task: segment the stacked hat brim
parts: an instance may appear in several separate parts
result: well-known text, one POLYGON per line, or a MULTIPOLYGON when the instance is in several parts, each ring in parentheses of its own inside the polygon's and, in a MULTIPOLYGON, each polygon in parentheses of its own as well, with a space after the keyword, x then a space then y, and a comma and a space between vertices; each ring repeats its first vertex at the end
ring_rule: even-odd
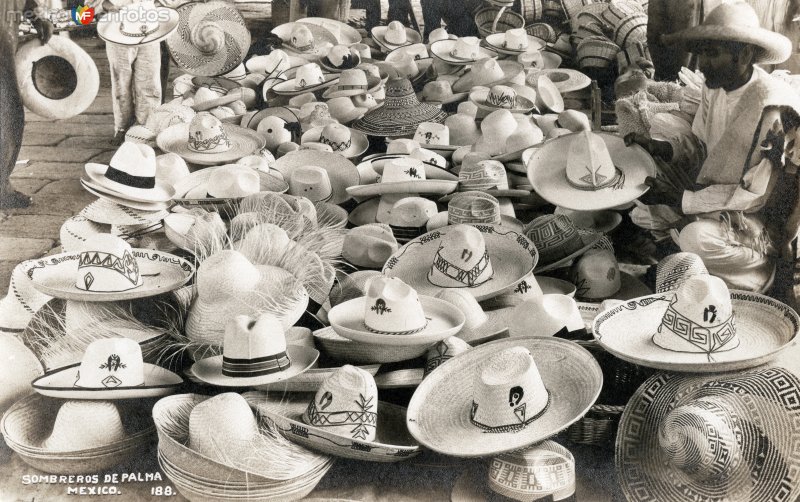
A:
POLYGON ((537 51, 545 47, 546 42, 532 35, 527 35, 527 46, 520 49, 511 49, 505 46, 505 33, 493 33, 484 38, 484 43, 492 50, 500 54, 513 55, 517 55, 529 51, 537 51))
POLYGON ((292 171, 297 168, 311 165, 320 167, 327 171, 333 193, 330 203, 339 204, 351 198, 345 188, 360 184, 360 176, 357 167, 349 160, 340 154, 313 150, 300 150, 285 154, 276 161, 273 167, 280 172, 285 180, 290 179, 292 171))
POLYGON ((353 197, 366 198, 389 194, 448 194, 454 192, 458 185, 457 181, 431 179, 425 179, 423 180, 384 182, 380 182, 367 185, 358 185, 347 188, 347 193, 353 197))
POLYGON ((362 38, 358 31, 351 26, 343 22, 333 19, 318 17, 306 17, 297 20, 297 22, 321 26, 327 30, 336 37, 337 43, 349 46, 361 42, 362 38))
POLYGON ((730 292, 739 344, 736 348, 711 353, 671 351, 656 345, 652 339, 661 325, 665 313, 673 298, 674 294, 656 294, 638 298, 601 312, 596 318, 593 328, 596 340, 607 351, 623 360, 642 366, 670 371, 693 372, 720 372, 747 369, 764 363, 775 357, 792 343, 800 329, 800 318, 794 310, 784 304, 764 295, 736 290, 730 292))
MULTIPOLYGON (((510 290, 534 269, 539 257, 538 252, 533 244, 523 235, 498 225, 484 224, 473 225, 483 235, 494 274, 491 279, 475 287, 465 288, 479 301, 488 299, 510 290)), ((398 277, 412 287, 421 295, 433 295, 442 288, 428 282, 428 275, 442 239, 453 226, 448 226, 428 233, 402 246, 387 262, 382 271, 388 277, 398 277)))
MULTIPOLYGON (((354 158, 359 156, 365 152, 369 146, 369 141, 366 135, 360 131, 350 130, 351 134, 350 145, 343 150, 335 150, 334 152, 347 158, 354 158)), ((304 133, 301 139, 302 143, 311 142, 319 142, 324 127, 315 127, 304 133)))
POLYGON ((32 467, 46 473, 75 475, 101 472, 139 455, 150 445, 155 431, 149 416, 149 408, 138 403, 128 406, 121 404, 120 416, 126 431, 126 437, 120 441, 87 449, 71 451, 55 451, 46 447, 42 443, 52 431, 53 422, 61 405, 64 401, 33 394, 22 399, 11 406, 3 416, 0 422, 0 430, 7 445, 20 456, 22 460, 32 467))
MULTIPOLYGON (((310 493, 332 466, 333 461, 329 456, 311 454, 304 450, 295 452, 303 455, 302 462, 291 476, 282 475, 278 477, 268 472, 251 472, 211 459, 192 449, 189 445, 189 417, 195 406, 209 398, 196 394, 182 394, 162 399, 153 407, 153 417, 159 437, 158 448, 159 466, 180 492, 189 499, 209 502, 219 500, 299 500, 310 493)), ((261 435, 266 437, 264 444, 252 449, 252 455, 267 455, 272 452, 262 451, 274 442, 268 433, 269 425, 265 418, 257 415, 261 435)), ((287 446, 276 442, 285 455, 296 453, 287 446)), ((293 457, 293 465, 302 461, 293 457)))
POLYGON ((27 272, 37 290, 55 298, 83 301, 109 301, 126 300, 149 297, 173 291, 187 283, 193 276, 195 268, 191 263, 175 255, 150 249, 141 249, 133 248, 132 253, 137 263, 142 282, 140 286, 126 291, 112 292, 86 291, 77 288, 76 281, 81 253, 63 253, 47 257, 30 264, 27 272))
POLYGON ((407 423, 409 431, 423 446, 442 454, 459 457, 483 457, 516 450, 542 441, 560 432, 581 418, 595 402, 601 390, 603 378, 601 368, 590 353, 573 342, 549 337, 519 337, 493 341, 457 355, 428 375, 422 382, 413 395, 408 408, 407 423), (549 405, 531 424, 520 430, 487 434, 485 430, 472 424, 469 419, 473 401, 473 377, 487 357, 498 351, 513 347, 525 347, 532 354, 545 388, 549 394, 549 405))
POLYGON ((133 36, 122 33, 123 23, 109 21, 104 19, 97 23, 97 32, 99 37, 108 42, 120 45, 135 46, 141 46, 162 41, 172 34, 178 27, 180 15, 177 10, 164 7, 155 7, 150 15, 158 16, 159 23, 157 28, 151 32, 146 34, 133 36))
MULTIPOLYGON (((208 182, 213 173, 219 167, 209 167, 194 172, 179 181, 175 186, 175 200, 179 205, 187 207, 199 206, 213 210, 241 198, 230 198, 202 197, 207 194, 208 182)), ((288 190, 288 183, 268 173, 257 171, 260 181, 260 191, 284 193, 288 190)))
POLYGON ((157 138, 158 147, 166 152, 175 153, 189 162, 202 165, 213 165, 234 162, 263 148, 266 142, 264 138, 251 129, 233 125, 225 125, 224 129, 231 144, 231 148, 223 152, 197 152, 190 149, 188 143, 190 126, 189 122, 171 126, 160 133, 157 138))
POLYGON ((408 433, 405 423, 406 409, 387 402, 378 402, 378 408, 375 441, 364 441, 334 434, 323 427, 310 426, 301 420, 309 404, 308 396, 294 394, 286 396, 256 392, 248 392, 243 395, 253 407, 273 420, 281 433, 288 439, 305 447, 339 457, 376 462, 398 462, 414 456, 419 452, 419 446, 408 433))
POLYGON ((656 175, 656 165, 651 156, 642 148, 636 145, 626 148, 622 137, 603 132, 597 134, 604 140, 615 167, 622 173, 618 182, 611 186, 597 190, 587 190, 574 187, 568 180, 566 174, 567 156, 563 153, 569 151, 571 142, 582 137, 580 133, 573 133, 549 140, 533 152, 527 164, 528 178, 535 191, 549 202, 557 206, 579 211, 589 211, 613 208, 634 201, 649 189, 644 178, 656 175))
POLYGON ((145 211, 136 210, 132 208, 114 203, 106 199, 100 199, 88 205, 81 210, 79 214, 90 221, 103 224, 124 225, 140 225, 151 224, 162 220, 169 214, 167 210, 145 211))
POLYGON ((288 368, 264 375, 249 377, 233 377, 223 374, 223 356, 215 356, 199 360, 192 367, 192 372, 199 380, 212 385, 222 387, 248 387, 286 381, 298 376, 311 369, 319 357, 319 351, 303 346, 289 345, 286 350, 287 355, 291 364, 288 368))
POLYGON ((548 77, 561 94, 577 91, 588 87, 591 83, 591 78, 578 70, 566 68, 545 68, 541 69, 534 69, 529 72, 526 80, 531 83, 535 83, 539 76, 543 75, 548 77))
POLYGON ((622 216, 620 212, 611 210, 592 211, 588 212, 574 211, 558 207, 554 210, 554 214, 565 214, 570 218, 576 227, 587 231, 607 234, 614 230, 622 221, 622 216))
POLYGON ((457 43, 457 40, 449 39, 435 41, 430 45, 429 49, 433 56, 448 64, 462 66, 472 64, 481 59, 497 57, 497 53, 489 49, 483 47, 479 47, 475 58, 463 59, 455 57, 451 54, 457 43))
POLYGON ((140 202, 166 202, 170 200, 174 194, 174 190, 166 182, 155 181, 155 186, 152 188, 138 188, 123 184, 113 181, 106 177, 106 172, 110 167, 107 165, 92 163, 86 163, 85 170, 93 185, 97 186, 96 189, 108 191, 122 198, 129 198, 132 200, 140 202))
POLYGON ((473 102, 484 115, 500 109, 507 109, 512 113, 525 114, 530 112, 535 109, 535 103, 520 95, 517 95, 512 106, 508 108, 501 108, 488 104, 488 98, 491 91, 487 88, 474 90, 469 95, 470 102, 473 102))
MULTIPOLYGON (((519 62, 508 60, 501 60, 497 62, 504 75, 495 81, 479 84, 486 87, 504 84, 512 80, 523 71, 523 67, 519 62)), ((470 71, 466 73, 460 78, 452 84, 453 93, 470 92, 474 86, 479 85, 476 80, 480 77, 470 71)))
POLYGON ((168 209, 170 203, 166 202, 144 202, 136 201, 111 190, 106 189, 86 178, 82 177, 79 181, 81 185, 85 190, 101 199, 104 199, 110 202, 131 208, 144 211, 160 211, 168 209))
POLYGON ((339 80, 340 75, 335 73, 323 74, 324 82, 313 85, 300 86, 296 79, 296 78, 279 83, 272 87, 272 91, 279 95, 286 95, 291 96, 307 92, 313 92, 319 90, 324 89, 333 85, 339 80))
POLYGON ((337 334, 333 327, 327 327, 313 332, 315 343, 324 353, 336 361, 344 363, 357 364, 392 363, 420 357, 428 350, 429 346, 416 344, 399 346, 357 342, 337 334))
POLYGON ((579 237, 581 241, 581 246, 573 252, 566 256, 555 261, 547 263, 542 263, 540 259, 534 271, 537 273, 545 272, 563 267, 568 265, 576 258, 583 254, 597 244, 602 239, 603 235, 599 233, 583 231, 578 231, 579 237))
MULTIPOLYGON (((408 157, 411 155, 400 153, 380 153, 363 157, 364 162, 369 162, 369 166, 373 171, 379 175, 383 175, 383 170, 386 164, 389 160, 408 157)), ((458 176, 450 171, 446 168, 424 160, 423 159, 422 164, 425 171, 425 175, 426 179, 453 181, 458 181, 458 176)), ((434 145, 424 145, 423 148, 433 150, 434 145)))
POLYGON ((304 58, 315 60, 325 55, 330 47, 338 43, 336 37, 322 25, 311 23, 303 23, 302 25, 310 31, 313 38, 313 47, 306 50, 299 49, 291 45, 292 33, 296 25, 294 21, 276 26, 271 33, 279 37, 283 42, 282 49, 292 54, 296 54, 304 58))
POLYGON ((111 388, 101 387, 96 388, 80 387, 74 385, 77 379, 80 362, 48 373, 34 380, 32 386, 36 392, 45 396, 64 399, 86 400, 103 399, 109 400, 158 397, 171 394, 183 383, 183 379, 178 375, 164 368, 144 362, 144 384, 137 386, 119 386, 111 388))
MULTIPOLYGON (((254 386, 257 390, 287 392, 314 392, 318 389, 322 382, 331 376, 338 368, 325 367, 325 368, 313 367, 291 379, 270 384, 254 386)), ((380 368, 381 364, 371 364, 367 365, 360 365, 359 368, 374 376, 380 368)))

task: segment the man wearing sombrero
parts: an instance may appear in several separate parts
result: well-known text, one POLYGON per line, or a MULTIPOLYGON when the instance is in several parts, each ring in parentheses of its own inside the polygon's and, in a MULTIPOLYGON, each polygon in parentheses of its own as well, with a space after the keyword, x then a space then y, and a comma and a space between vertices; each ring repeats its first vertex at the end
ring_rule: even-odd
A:
POLYGON ((651 189, 640 199, 647 207, 637 208, 632 215, 635 221, 662 220, 674 229, 673 234, 682 251, 693 252, 701 256, 709 272, 724 279, 731 288, 763 292, 771 286, 778 257, 798 233, 800 210, 795 210, 795 176, 787 174, 797 165, 784 156, 784 144, 792 145, 800 119, 800 99, 794 91, 756 65, 779 63, 786 60, 792 52, 791 42, 785 36, 761 28, 756 12, 745 2, 722 4, 711 11, 702 24, 665 37, 664 42, 681 45, 697 55, 700 69, 705 76, 700 103, 689 132, 669 131, 663 141, 635 133, 626 136, 626 145, 637 143, 663 162, 661 172, 678 174, 689 182, 669 183, 660 177, 646 180, 651 189))

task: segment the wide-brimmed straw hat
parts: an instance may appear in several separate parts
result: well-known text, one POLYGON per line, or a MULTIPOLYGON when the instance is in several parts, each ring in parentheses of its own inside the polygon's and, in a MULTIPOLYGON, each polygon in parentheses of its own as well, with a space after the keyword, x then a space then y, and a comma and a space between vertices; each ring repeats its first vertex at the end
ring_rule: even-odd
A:
POLYGON ((169 292, 188 282, 194 274, 194 266, 180 257, 150 249, 134 249, 121 238, 108 234, 98 234, 87 239, 84 250, 78 252, 57 254, 30 262, 26 272, 40 292, 58 298, 85 301, 113 301, 148 297, 169 292))
POLYGON ((367 93, 368 90, 379 84, 381 80, 379 77, 368 76, 362 69, 354 68, 342 71, 337 82, 325 90, 323 94, 323 98, 327 99, 339 97, 351 97, 367 93))
POLYGON ((566 93, 577 91, 588 87, 591 83, 591 79, 586 75, 578 70, 566 68, 544 68, 542 69, 535 69, 529 72, 526 81, 529 85, 535 86, 537 81, 540 76, 546 76, 555 87, 562 95, 566 93))
POLYGON ((626 498, 631 501, 704 499, 766 501, 783 499, 795 500, 800 492, 796 458, 789 452, 800 436, 798 410, 793 400, 800 390, 800 379, 791 371, 779 365, 750 371, 723 375, 683 375, 672 373, 659 373, 645 382, 630 399, 620 420, 616 449, 617 475, 626 498))
POLYGON ((340 74, 336 73, 324 73, 318 64, 314 63, 308 63, 298 68, 293 79, 280 82, 273 86, 271 90, 276 94, 280 95, 295 96, 304 93, 317 91, 334 85, 340 79, 340 74))
POLYGON ((241 315, 229 319, 226 325, 221 355, 199 360, 192 367, 192 371, 199 380, 216 386, 227 387, 248 387, 258 385, 263 385, 290 379, 310 369, 316 361, 319 355, 317 350, 303 346, 287 344, 286 336, 280 320, 270 313, 262 313, 257 318, 241 315))
POLYGON ((347 191, 347 187, 358 185, 360 178, 358 170, 353 162, 338 153, 326 152, 314 150, 300 150, 285 154, 276 161, 273 167, 287 180, 291 178, 292 172, 297 168, 310 165, 321 167, 327 171, 333 194, 329 202, 339 204, 351 198, 347 191))
POLYGON ((109 338, 94 341, 88 345, 80 363, 49 372, 33 381, 32 385, 35 391, 43 395, 65 399, 111 400, 165 396, 172 393, 184 382, 180 376, 162 367, 143 362, 141 347, 136 341, 128 338, 109 338))
POLYGON ((572 342, 554 338, 521 337, 493 341, 458 355, 426 377, 413 395, 408 408, 407 421, 409 431, 423 445, 436 452, 459 457, 479 457, 517 450, 543 440, 559 432, 581 418, 594 403, 600 392, 603 378, 601 368, 590 353, 572 342))
POLYGON ((19 455, 22 460, 39 471, 56 474, 89 474, 104 471, 143 453, 153 440, 154 427, 150 418, 150 407, 138 401, 133 404, 117 403, 105 401, 81 401, 54 399, 34 394, 18 401, 4 414, 0 425, 6 444, 19 455))
POLYGON ((177 8, 180 18, 178 27, 167 39, 167 46, 173 59, 178 66, 191 74, 199 76, 216 76, 230 72, 242 62, 250 47, 251 37, 244 20, 236 7, 226 2, 218 1, 212 1, 203 3, 189 2, 177 8))
POLYGON ((414 158, 401 156, 387 161, 381 173, 381 180, 377 183, 351 186, 347 188, 347 193, 354 197, 365 198, 390 195, 397 196, 395 201, 399 199, 401 195, 409 196, 413 194, 447 194, 453 192, 457 187, 458 182, 453 180, 437 179, 427 179, 426 169, 422 161, 414 158))
POLYGON ((491 49, 499 53, 509 55, 517 55, 529 51, 537 51, 543 48, 546 43, 542 40, 532 35, 530 35, 522 28, 507 29, 504 33, 494 33, 489 35, 484 38, 484 43, 491 49))
POLYGON ((565 135, 547 141, 533 153, 528 162, 528 178, 535 191, 552 204, 574 210, 594 210, 607 209, 631 202, 647 191, 648 187, 644 182, 646 177, 655 176, 656 166, 651 156, 638 146, 626 147, 621 137, 607 133, 580 132, 565 135), (599 174, 602 169, 608 170, 608 174, 599 174), (592 166, 592 173, 587 170, 587 165, 592 166))
POLYGON ((285 193, 289 187, 287 182, 269 173, 255 170, 246 166, 238 164, 228 164, 221 166, 208 167, 194 172, 177 182, 174 200, 180 205, 186 207, 200 207, 211 210, 229 209, 233 203, 250 194, 260 192, 270 192, 285 193))
POLYGON ((457 333, 464 323, 464 315, 447 302, 433 297, 418 295, 416 291, 400 279, 377 276, 369 280, 366 285, 366 295, 334 306, 328 313, 329 322, 336 332, 343 337, 359 342, 378 344, 406 346, 411 345, 430 345, 457 333))
POLYGON ((511 216, 501 213, 499 201, 493 196, 487 193, 475 190, 455 193, 449 200, 447 211, 440 212, 429 219, 426 227, 429 232, 448 225, 465 224, 498 224, 522 234, 523 225, 519 220, 511 216))
POLYGON ((85 165, 85 172, 93 182, 123 198, 128 197, 140 202, 166 202, 172 199, 174 191, 168 183, 156 179, 156 157, 153 148, 147 145, 128 142, 124 142, 114 154, 108 165, 89 163, 85 165))
POLYGON ((594 323, 594 333, 599 344, 617 357, 643 366, 672 371, 695 372, 716 372, 746 369, 766 362, 790 345, 800 330, 800 317, 789 306, 763 295, 741 291, 729 291, 722 279, 706 274, 690 276, 675 293, 656 294, 639 298, 600 313, 594 323))
POLYGON ((369 135, 376 136, 399 137, 413 135, 420 122, 443 122, 448 114, 435 106, 419 102, 410 81, 406 78, 391 78, 386 85, 386 99, 382 105, 369 111, 361 118, 352 123, 352 127, 369 135))
POLYGON ((479 108, 479 118, 498 109, 507 109, 513 113, 524 114, 528 113, 535 109, 535 103, 524 96, 520 95, 512 87, 501 85, 495 85, 489 89, 483 88, 473 90, 469 95, 469 99, 479 108))
POLYGON ((290 440, 309 448, 340 457, 381 462, 396 462, 415 456, 420 447, 408 433, 405 424, 405 408, 385 402, 378 401, 378 391, 373 376, 361 369, 350 365, 345 365, 337 370, 322 383, 311 400, 305 395, 283 396, 259 393, 248 393, 244 396, 259 411, 274 420, 279 431, 290 440))
POLYGON ((96 223, 120 225, 145 225, 152 224, 164 219, 169 212, 165 210, 147 211, 138 210, 118 204, 106 199, 99 199, 82 208, 78 215, 85 217, 88 220, 96 223))
POLYGON ((359 131, 353 130, 343 125, 334 123, 321 127, 316 127, 309 130, 302 135, 301 143, 314 142, 325 144, 330 146, 333 152, 348 158, 354 158, 363 154, 369 146, 369 141, 366 135, 359 131))
POLYGON ((415 388, 431 372, 457 355, 471 348, 469 344, 461 339, 454 336, 438 342, 426 350, 424 367, 416 367, 399 369, 381 372, 375 376, 376 386, 381 389, 415 388))
POLYGON ((157 144, 163 151, 177 154, 188 162, 203 165, 216 165, 228 162, 234 162, 259 150, 265 146, 265 140, 251 129, 230 124, 223 124, 215 117, 207 112, 201 112, 196 115, 190 123, 177 124, 167 128, 158 135, 157 144))
POLYGON ((602 234, 591 232, 580 232, 566 215, 545 215, 534 219, 524 227, 523 232, 536 246, 539 253, 539 259, 536 269, 539 273, 568 265, 576 258, 597 244, 602 239, 602 234))
POLYGON ((422 295, 433 295, 442 287, 463 287, 480 301, 491 298, 511 289, 534 269, 539 257, 536 247, 523 235, 499 225, 484 224, 462 225, 444 227, 426 234, 405 244, 389 259, 383 269, 383 273, 391 277, 399 277, 422 295))
POLYGON ((429 48, 434 57, 448 64, 462 66, 472 64, 481 59, 497 57, 497 54, 491 50, 480 46, 480 40, 476 37, 459 37, 461 38, 440 40, 430 44, 429 48))
POLYGON ((361 58, 358 52, 346 45, 335 45, 329 50, 327 54, 318 61, 322 68, 335 73, 354 68, 361 63, 361 58))
POLYGON ((392 21, 386 26, 377 26, 371 29, 371 35, 374 42, 380 47, 387 52, 406 45, 417 44, 422 42, 422 37, 419 32, 404 26, 398 21, 392 21))
POLYGON ((569 273, 570 280, 576 287, 575 295, 578 300, 586 302, 600 302, 608 299, 627 300, 652 294, 654 292, 637 278, 626 272, 620 270, 619 265, 613 251, 597 247, 587 251, 574 262, 569 273))
POLYGON ((150 0, 128 5, 122 8, 113 16, 113 20, 103 18, 98 20, 97 27, 98 36, 108 42, 120 45, 133 46, 141 46, 158 42, 166 38, 178 27, 179 19, 179 12, 173 9, 157 6, 150 0))
POLYGON ((333 34, 339 44, 350 46, 361 42, 362 38, 358 30, 344 22, 334 19, 319 17, 305 17, 297 20, 297 22, 317 25, 324 28, 333 34))
POLYGON ((466 92, 470 92, 473 87, 479 86, 490 87, 494 85, 498 85, 505 84, 518 77, 523 71, 523 66, 515 61, 507 60, 503 60, 499 61, 492 58, 482 59, 471 66, 470 71, 463 74, 459 79, 452 83, 452 89, 454 93, 466 92))
POLYGON ((677 290, 689 277, 699 274, 707 274, 708 272, 700 256, 689 252, 681 252, 669 255, 657 263, 656 272, 655 293, 664 293, 677 290))
POLYGON ((279 25, 270 32, 282 39, 282 49, 308 59, 318 59, 324 55, 337 43, 337 39, 330 31, 319 25, 307 23, 290 22, 279 25))
POLYGON ((420 357, 426 352, 430 344, 414 344, 403 346, 357 342, 337 334, 333 327, 329 326, 313 332, 315 344, 325 354, 337 362, 353 364, 362 364, 389 363, 403 361, 420 357))
POLYGON ((754 63, 759 64, 778 64, 787 60, 792 53, 792 45, 790 40, 785 36, 760 26, 759 18, 754 8, 745 2, 734 2, 720 5, 707 14, 702 23, 678 32, 664 36, 664 43, 671 44, 678 44, 687 46, 690 50, 707 41, 747 43, 758 48, 755 58, 754 63))

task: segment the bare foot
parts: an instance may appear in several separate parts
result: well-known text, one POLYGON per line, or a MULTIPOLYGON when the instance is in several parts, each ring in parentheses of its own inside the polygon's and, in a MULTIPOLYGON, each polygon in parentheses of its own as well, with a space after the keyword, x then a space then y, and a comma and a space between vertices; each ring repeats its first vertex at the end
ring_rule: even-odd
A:
POLYGON ((30 206, 31 202, 31 197, 13 189, 7 191, 3 190, 0 199, 0 209, 6 209, 25 208, 30 206))

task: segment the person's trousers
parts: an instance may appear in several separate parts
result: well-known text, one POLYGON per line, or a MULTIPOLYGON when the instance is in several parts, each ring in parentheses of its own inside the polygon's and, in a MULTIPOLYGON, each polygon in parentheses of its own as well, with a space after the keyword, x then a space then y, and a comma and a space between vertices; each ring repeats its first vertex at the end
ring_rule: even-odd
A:
POLYGON ((5 191, 8 187, 8 179, 15 166, 21 145, 24 128, 25 113, 17 82, 15 59, 15 53, 17 42, 17 34, 13 27, 7 24, 0 23, 0 67, 0 118, 0 170, 0 198, 6 197, 5 191))
POLYGON ((114 123, 116 131, 125 130, 135 122, 144 124, 151 110, 161 105, 162 92, 161 85, 161 46, 157 43, 132 47, 107 42, 106 49, 109 62, 112 87, 112 105, 114 116, 114 123))
POLYGON ((772 247, 761 244, 758 235, 764 235, 764 226, 757 218, 745 217, 749 229, 745 232, 716 219, 700 219, 687 225, 679 234, 679 244, 682 251, 695 253, 701 257, 709 273, 724 280, 729 288, 760 292, 766 291, 771 285, 774 275, 776 260, 771 256, 775 254, 772 247))

